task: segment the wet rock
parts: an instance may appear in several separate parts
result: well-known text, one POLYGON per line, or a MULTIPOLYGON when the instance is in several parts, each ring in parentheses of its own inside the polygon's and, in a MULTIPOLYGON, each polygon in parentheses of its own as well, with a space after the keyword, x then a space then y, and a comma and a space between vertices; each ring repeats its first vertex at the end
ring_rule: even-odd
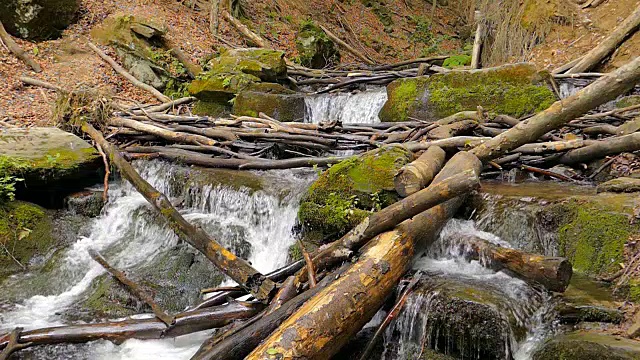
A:
POLYGON ((323 30, 314 23, 310 21, 306 21, 302 23, 296 39, 296 44, 299 55, 300 63, 304 66, 316 69, 321 69, 339 63, 340 59, 340 54, 336 46, 323 30))
POLYGON ((52 220, 45 210, 37 205, 20 201, 14 201, 0 204, 0 280, 9 275, 27 269, 33 260, 46 255, 56 242, 52 234, 52 220))
POLYGON ((518 117, 544 110, 556 100, 551 90, 543 82, 543 75, 537 72, 534 66, 529 64, 512 64, 494 68, 466 71, 455 71, 443 74, 395 80, 387 86, 388 99, 379 114, 381 121, 405 121, 410 117, 429 120, 436 120, 461 111, 474 110, 480 105, 487 111, 518 117))
POLYGON ((74 21, 80 4, 80 0, 4 0, 0 2, 0 20, 3 24, 9 33, 17 37, 33 40, 43 40, 56 38, 60 36, 65 28, 74 21))
POLYGON ((613 179, 599 185, 598 184, 597 191, 600 192, 610 192, 623 193, 636 192, 640 191, 640 179, 635 178, 621 177, 622 178, 613 179))
POLYGON ((261 83, 250 87, 250 90, 240 92, 235 99, 233 107, 234 114, 241 116, 243 115, 257 117, 259 113, 263 113, 277 120, 286 122, 299 121, 304 118, 305 108, 305 102, 304 97, 278 84, 265 83, 261 83))
POLYGON ((17 183, 17 197, 47 206, 60 206, 62 197, 70 192, 100 181, 99 170, 102 166, 101 157, 89 143, 72 134, 56 128, 36 127, 28 129, 4 129, 0 134, 0 177, 9 176, 25 179, 17 183))
POLYGON ((394 189, 393 178, 401 167, 413 160, 413 155, 402 147, 394 146, 386 146, 343 161, 326 170, 311 186, 302 201, 298 215, 299 220, 303 224, 306 235, 313 241, 320 242, 337 238, 345 233, 367 216, 373 210, 385 207, 398 200, 398 196, 394 189))
POLYGON ((88 190, 72 194, 65 199, 65 207, 71 211, 72 213, 88 217, 95 217, 99 215, 104 205, 103 195, 103 191, 97 191, 88 190))
POLYGON ((533 354, 533 360, 555 360, 559 359, 566 360, 602 359, 603 360, 628 360, 640 358, 640 343, 632 340, 599 333, 583 331, 579 331, 563 335, 557 336, 549 340, 538 350, 533 354))
POLYGON ((577 273, 572 276, 570 284, 566 290, 560 297, 560 301, 557 305, 557 310, 561 323, 572 324, 583 322, 597 322, 612 323, 619 324, 623 319, 623 314, 617 309, 623 305, 614 299, 611 293, 610 284, 596 281, 583 274, 577 273))

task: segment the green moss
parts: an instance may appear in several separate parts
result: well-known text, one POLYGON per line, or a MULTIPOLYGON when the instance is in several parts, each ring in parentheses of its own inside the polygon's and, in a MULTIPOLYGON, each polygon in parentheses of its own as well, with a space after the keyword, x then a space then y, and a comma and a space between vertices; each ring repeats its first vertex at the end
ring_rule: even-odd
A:
POLYGON ((197 101, 193 109, 193 113, 197 115, 205 115, 209 116, 218 117, 226 115, 231 113, 231 106, 221 104, 216 102, 202 101, 197 101))
POLYGON ((288 254, 289 259, 287 259, 291 262, 294 262, 303 259, 303 255, 298 243, 295 243, 289 247, 288 254))
POLYGON ((629 282, 629 299, 634 302, 640 302, 640 280, 636 279, 631 279, 629 282))
POLYGON ((54 240, 51 234, 51 220, 42 208, 36 205, 20 201, 14 201, 0 205, 0 243, 3 247, 0 251, 0 277, 22 269, 22 265, 27 266, 31 258, 36 255, 43 255, 54 245, 54 240))
POLYGON ((135 302, 129 301, 129 297, 122 285, 107 275, 103 275, 93 282, 89 297, 83 303, 83 307, 88 309, 96 315, 104 317, 120 317, 134 315, 136 312, 135 302), (113 287, 118 288, 119 291, 115 292, 113 287))
POLYGON ((390 106, 383 108, 384 117, 390 121, 406 121, 418 96, 418 87, 428 79, 426 78, 417 78, 407 81, 402 79, 389 85, 388 90, 388 97, 393 100, 389 102, 390 106))
POLYGON ((298 59, 301 64, 308 67, 319 69, 339 63, 340 59, 340 54, 332 40, 328 38, 324 31, 311 20, 302 21, 296 40, 296 44, 299 55, 298 59))
POLYGON ((613 272, 618 269, 618 264, 623 262, 623 253, 624 245, 632 233, 639 230, 638 225, 630 225, 628 216, 615 208, 615 204, 586 203, 574 200, 560 204, 565 214, 571 214, 570 221, 559 228, 558 236, 561 255, 567 257, 572 263, 575 270, 589 274, 597 275, 603 273, 613 272))
POLYGON ((624 97, 617 101, 616 100, 615 107, 618 108, 623 108, 640 104, 640 95, 630 95, 624 97))
POLYGON ((251 91, 244 91, 239 93, 234 102, 233 110, 235 115, 244 115, 257 117, 259 113, 263 113, 280 121, 298 121, 304 117, 305 107, 305 102, 303 96, 289 95, 283 95, 272 93, 267 93, 251 91))
POLYGON ((327 170, 313 183, 302 201, 298 216, 300 221, 305 227, 305 231, 315 231, 321 234, 312 236, 323 240, 342 235, 370 214, 370 210, 375 210, 389 205, 398 199, 397 195, 394 190, 393 178, 400 167, 411 161, 414 157, 402 147, 394 146, 387 146, 343 161, 333 166, 327 170))

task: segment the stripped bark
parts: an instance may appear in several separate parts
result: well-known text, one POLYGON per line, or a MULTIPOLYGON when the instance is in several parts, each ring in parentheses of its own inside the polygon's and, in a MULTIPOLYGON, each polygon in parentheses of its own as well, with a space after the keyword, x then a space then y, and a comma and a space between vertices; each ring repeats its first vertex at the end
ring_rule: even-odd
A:
POLYGON ((480 11, 475 11, 474 17, 477 25, 472 52, 471 67, 473 69, 478 69, 481 67, 481 63, 480 63, 483 40, 485 36, 485 24, 482 16, 480 11))
POLYGON ((401 168, 394 178, 395 189, 401 197, 406 197, 426 187, 433 179, 443 166, 446 154, 440 147, 432 146, 425 151, 419 158, 401 168))
POLYGON ((22 61, 31 68, 34 72, 38 73, 42 71, 40 65, 27 54, 13 39, 7 32, 1 21, 0 24, 0 40, 6 45, 10 52, 11 52, 22 61))
POLYGON ((101 146, 110 159, 112 164, 118 168, 122 176, 128 180, 154 207, 169 223, 173 230, 182 238, 206 256, 214 265, 244 288, 260 301, 267 302, 275 288, 275 283, 267 278, 242 259, 237 257, 211 237, 201 228, 194 226, 184 219, 180 213, 172 206, 168 198, 157 190, 139 175, 135 169, 121 156, 116 148, 104 139, 101 133, 87 123, 82 123, 82 130, 101 146))

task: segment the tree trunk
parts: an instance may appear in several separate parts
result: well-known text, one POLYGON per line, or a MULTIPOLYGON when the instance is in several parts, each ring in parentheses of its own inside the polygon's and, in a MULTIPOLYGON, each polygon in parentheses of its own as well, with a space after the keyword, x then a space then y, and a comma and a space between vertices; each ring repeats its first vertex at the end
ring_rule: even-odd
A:
POLYGON ((640 6, 638 6, 625 20, 614 29, 612 33, 597 46, 582 57, 580 61, 567 72, 569 74, 573 74, 587 72, 601 62, 607 55, 611 53, 630 35, 637 30, 640 25, 640 6))
POLYGON ((245 25, 230 14, 231 9, 221 8, 220 12, 224 18, 232 24, 249 42, 258 47, 263 48, 269 47, 266 41, 252 31, 245 25))
POLYGON ((100 132, 85 122, 82 126, 82 130, 98 143, 109 156, 111 163, 117 167, 123 177, 127 179, 168 222, 172 229, 182 238, 202 253, 210 260, 224 273, 253 295, 259 301, 267 302, 275 288, 275 283, 252 267, 244 260, 237 257, 211 237, 201 228, 194 226, 184 219, 180 213, 173 207, 165 195, 159 192, 138 174, 136 170, 121 156, 115 147, 105 140, 100 132))
POLYGON ((394 181, 395 188, 400 196, 405 197, 414 193, 426 187, 433 179, 443 166, 446 154, 442 149, 436 146, 432 146, 425 151, 419 158, 409 164, 403 166, 395 176, 394 181))
POLYGON ((511 129, 471 150, 471 152, 484 162, 488 161, 503 155, 517 147, 535 141, 549 131, 557 128, 569 121, 606 102, 615 98, 633 88, 640 79, 640 55, 627 64, 614 71, 603 76, 588 86, 568 98, 555 102, 552 106, 530 118, 519 123, 511 129))
POLYGON ((604 140, 596 141, 592 144, 578 149, 572 150, 564 154, 560 159, 560 163, 567 164, 584 163, 595 159, 602 158, 608 155, 618 154, 624 152, 632 152, 640 150, 640 133, 634 133, 632 134, 616 137, 612 137, 604 140))
POLYGON ((477 25, 472 52, 471 67, 473 69, 479 69, 481 66, 481 53, 482 49, 483 39, 485 35, 485 24, 482 16, 480 11, 475 11, 474 17, 477 25))

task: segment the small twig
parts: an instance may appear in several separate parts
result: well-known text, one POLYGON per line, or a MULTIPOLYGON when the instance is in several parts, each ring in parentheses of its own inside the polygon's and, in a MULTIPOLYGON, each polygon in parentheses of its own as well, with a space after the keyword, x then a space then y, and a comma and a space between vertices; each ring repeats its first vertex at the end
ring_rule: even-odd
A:
POLYGON ((28 77, 22 76, 18 79, 25 84, 35 86, 41 87, 53 90, 60 92, 64 92, 64 90, 60 87, 56 85, 40 80, 28 77))
POLYGON ((547 176, 552 177, 565 181, 574 181, 573 179, 569 177, 552 171, 539 168, 527 165, 523 165, 520 167, 524 170, 540 174, 547 176))
POLYGON ((315 269, 311 257, 307 251, 306 250, 301 240, 297 241, 306 263, 307 273, 308 271, 309 282, 310 288, 312 288, 316 286, 316 278, 315 269))
POLYGON ((100 155, 102 156, 105 168, 104 184, 103 197, 103 202, 107 202, 108 198, 108 194, 109 184, 108 180, 110 175, 110 168, 107 157, 100 145, 96 143, 96 147, 100 155))
POLYGON ((21 327, 16 327, 10 334, 9 342, 0 354, 0 360, 8 360, 12 353, 28 347, 32 345, 32 342, 24 343, 20 343, 20 334, 24 328, 21 327))
POLYGON ((205 294, 214 292, 231 291, 242 291, 242 288, 238 286, 220 286, 222 287, 205 288, 200 290, 200 294, 205 294))
POLYGON ((89 251, 90 256, 104 268, 130 291, 132 294, 140 299, 150 306, 156 317, 170 327, 175 318, 169 315, 154 301, 150 295, 146 292, 137 284, 131 280, 121 271, 112 267, 98 252, 93 249, 89 251))
POLYGON ((589 175, 587 179, 590 180, 591 180, 594 178, 607 167, 612 164, 615 160, 615 156, 604 163, 598 168, 590 175, 589 175))

